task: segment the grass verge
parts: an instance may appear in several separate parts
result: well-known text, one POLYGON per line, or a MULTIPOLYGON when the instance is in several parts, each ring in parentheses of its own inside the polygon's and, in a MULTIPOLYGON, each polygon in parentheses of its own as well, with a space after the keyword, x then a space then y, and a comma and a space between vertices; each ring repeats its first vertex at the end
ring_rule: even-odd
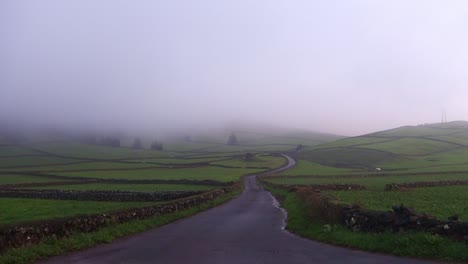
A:
POLYGON ((318 219, 310 219, 307 214, 310 209, 295 193, 270 186, 264 186, 274 195, 279 198, 284 209, 288 212, 287 229, 294 233, 304 237, 336 245, 354 248, 374 252, 388 253, 400 256, 429 259, 435 259, 449 261, 468 261, 468 246, 437 235, 419 232, 391 233, 376 234, 360 232, 353 232, 340 225, 329 224, 318 219))
POLYGON ((53 256, 61 255, 68 252, 81 250, 95 246, 99 244, 109 243, 119 238, 127 236, 167 224, 176 220, 187 217, 221 204, 230 200, 239 194, 242 191, 239 189, 223 195, 214 200, 202 204, 198 206, 171 214, 164 215, 141 220, 137 220, 121 224, 111 225, 92 233, 75 233, 65 239, 49 238, 38 244, 26 247, 18 248, 9 250, 0 255, 0 264, 12 264, 31 263, 38 260, 53 256))

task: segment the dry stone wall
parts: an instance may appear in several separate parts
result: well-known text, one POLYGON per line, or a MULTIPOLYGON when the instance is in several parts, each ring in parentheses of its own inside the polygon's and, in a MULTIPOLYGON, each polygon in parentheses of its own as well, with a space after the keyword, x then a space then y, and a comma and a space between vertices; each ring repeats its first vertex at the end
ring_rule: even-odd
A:
POLYGON ((457 180, 453 181, 427 181, 403 183, 398 183, 386 184, 385 189, 387 191, 402 190, 414 188, 431 187, 453 186, 460 185, 468 185, 468 180, 457 180))
POLYGON ((34 222, 25 224, 6 226, 0 227, 0 252, 4 251, 10 248, 19 247, 30 245, 37 243, 48 237, 64 238, 75 232, 92 232, 111 224, 115 224, 167 214, 194 207, 211 200, 240 187, 239 184, 218 189, 198 195, 185 198, 158 205, 147 207, 127 209, 119 211, 101 214, 85 215, 60 219, 45 221, 34 222))
POLYGON ((343 203, 332 198, 322 193, 322 191, 328 189, 308 186, 287 186, 268 183, 275 187, 284 188, 297 193, 300 198, 309 208, 309 214, 315 217, 319 217, 324 220, 342 224, 351 230, 356 231, 379 233, 387 231, 399 232, 402 231, 418 231, 427 232, 444 236, 468 243, 468 222, 462 222, 455 216, 446 221, 440 220, 429 214, 423 213, 419 213, 412 209, 402 205, 393 207, 391 211, 381 211, 364 209, 357 205, 343 203))
POLYGON ((39 190, 17 189, 0 189, 0 197, 15 198, 45 199, 60 200, 98 201, 123 202, 145 202, 166 201, 178 199, 203 193, 205 191, 179 191, 157 192, 141 192, 119 191, 96 191, 66 190, 39 190))

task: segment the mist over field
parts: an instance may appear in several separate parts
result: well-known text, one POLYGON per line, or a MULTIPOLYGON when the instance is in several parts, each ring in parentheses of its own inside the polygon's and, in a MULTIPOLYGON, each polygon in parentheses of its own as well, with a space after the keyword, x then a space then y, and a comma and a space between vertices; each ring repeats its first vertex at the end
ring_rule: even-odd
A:
POLYGON ((399 126, 440 122, 441 109, 446 108, 448 120, 467 119, 468 77, 468 3, 464 1, 356 1, 213 1, 116 1, 112 0, 40 1, 7 0, 0 2, 0 119, 5 124, 17 123, 38 126, 52 126, 73 129, 112 129, 124 131, 183 130, 189 128, 216 128, 240 124, 258 124, 326 132, 343 135, 356 135, 399 126))

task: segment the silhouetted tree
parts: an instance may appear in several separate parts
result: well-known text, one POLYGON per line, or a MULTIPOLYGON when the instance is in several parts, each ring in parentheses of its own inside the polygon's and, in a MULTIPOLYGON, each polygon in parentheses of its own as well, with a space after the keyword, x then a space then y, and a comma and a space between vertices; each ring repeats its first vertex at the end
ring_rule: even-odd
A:
POLYGON ((244 161, 253 161, 255 157, 255 155, 249 152, 247 153, 246 153, 244 157, 244 161))
POLYGON ((239 143, 235 135, 233 134, 235 133, 231 133, 231 134, 228 139, 227 144, 228 145, 238 145, 239 143))
POLYGON ((3 137, 8 143, 15 144, 19 144, 24 142, 28 139, 23 135, 23 133, 18 130, 5 128, 0 127, 1 131, 0 132, 0 137, 3 137))
POLYGON ((150 148, 153 150, 163 150, 163 144, 161 142, 155 141, 151 144, 150 148))
POLYGON ((301 144, 299 144, 298 146, 297 144, 296 151, 299 151, 303 149, 305 147, 301 144))
POLYGON ((141 149, 142 147, 141 139, 139 138, 135 138, 133 143, 132 147, 137 149, 141 149))
POLYGON ((88 135, 84 135, 77 139, 81 142, 87 144, 95 145, 98 144, 98 141, 96 136, 95 135, 87 134, 88 135))
POLYGON ((184 141, 189 142, 191 142, 192 141, 190 135, 189 137, 188 135, 184 137, 184 141))
POLYGON ((101 141, 101 144, 104 145, 114 147, 120 147, 120 140, 117 138, 108 137, 104 137, 101 141))

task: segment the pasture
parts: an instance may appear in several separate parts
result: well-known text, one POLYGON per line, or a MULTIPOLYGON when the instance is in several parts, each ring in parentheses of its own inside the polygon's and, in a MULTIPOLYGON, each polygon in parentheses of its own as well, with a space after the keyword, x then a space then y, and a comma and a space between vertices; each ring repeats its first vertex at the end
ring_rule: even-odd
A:
MULTIPOLYGON (((451 217, 458 217, 460 221, 468 221, 468 121, 416 126, 408 126, 351 138, 346 138, 304 149, 296 154, 297 166, 277 174, 261 177, 264 181, 275 184, 300 186, 309 185, 327 185, 336 186, 346 184, 362 185, 366 190, 321 191, 323 195, 338 203, 353 204, 369 210, 391 211, 393 206, 403 205, 414 209, 419 213, 426 213, 444 221, 451 217), (387 184, 401 185, 409 182, 414 187, 391 190, 386 189, 387 184), (432 187, 424 187, 425 184, 435 185, 432 187)), ((372 235, 350 233, 349 231, 342 231, 351 239, 344 244, 360 247, 362 243, 355 243, 354 238, 371 239, 372 235)), ((405 249, 398 247, 378 249, 382 251, 394 253, 405 249)), ((344 238, 334 237, 328 241, 343 243, 344 238)), ((312 237, 321 239, 324 235, 317 233, 312 237)), ((388 235, 395 241, 400 240, 397 236, 388 235)), ((425 244, 423 240, 416 239, 415 243, 425 244)), ((321 221, 312 219, 311 226, 321 221)), ((308 224, 303 223, 297 228, 305 228, 308 224)), ((435 247, 432 252, 440 252, 435 247)), ((293 204, 285 206, 294 208, 293 204)), ((273 188, 274 192, 281 193, 273 188)))
MULTIPOLYGON (((104 192, 123 191, 139 193, 151 193, 207 191, 224 187, 240 180, 242 176, 266 171, 280 167, 286 163, 286 159, 280 156, 271 154, 293 149, 297 141, 315 144, 326 141, 328 136, 322 135, 315 141, 311 135, 293 139, 279 136, 258 135, 254 136, 246 132, 239 135, 239 140, 247 143, 230 146, 224 144, 225 138, 209 137, 196 137, 190 142, 181 140, 165 142, 163 150, 152 150, 140 148, 118 147, 82 143, 75 141, 55 139, 51 140, 43 139, 37 142, 32 141, 22 144, 16 144, 5 141, 0 146, 0 191, 14 188, 24 190, 52 190, 60 192, 79 191, 100 191, 104 192), (251 154, 249 160, 244 159, 247 153, 251 154), (261 143, 253 140, 262 138, 261 143)), ((0 225, 9 225, 36 220, 45 220, 83 214, 103 213, 128 208, 147 206, 156 202, 128 202, 63 200, 16 198, 0 198, 0 210, 7 213, 1 213, 0 225)), ((336 138, 331 136, 327 140, 336 138)))
POLYGON ((392 206, 403 204, 413 208, 418 211, 428 213, 441 219, 446 219, 451 216, 458 215, 462 221, 468 221, 468 186, 445 186, 443 187, 433 187, 419 188, 402 191, 380 191, 376 190, 360 191, 332 191, 327 193, 332 196, 343 202, 358 204, 366 208, 376 210, 391 210, 392 206))
POLYGON ((127 208, 140 207, 157 204, 150 202, 110 202, 80 201, 47 200, 39 199, 7 198, 0 198, 0 212, 9 212, 7 213, 0 214, 0 225, 17 224, 15 223, 43 220, 66 217, 84 214, 89 214, 104 213, 127 208))
POLYGON ((122 191, 145 192, 156 192, 179 191, 190 191, 209 190, 217 187, 216 186, 200 185, 178 184, 113 184, 108 184, 101 183, 91 184, 79 184, 47 186, 33 187, 29 187, 25 189, 29 189, 64 190, 93 190, 116 191, 122 191))
MULTIPOLYGON (((329 143, 321 144, 300 152, 297 156, 299 160, 304 160, 326 166, 338 168, 345 168, 357 170, 361 173, 375 172, 375 168, 381 168, 383 172, 389 172, 402 171, 415 172, 419 171, 424 172, 435 170, 440 172, 447 171, 468 171, 465 166, 468 162, 468 144, 464 144, 468 136, 468 129, 465 122, 452 122, 441 124, 435 124, 420 126, 408 126, 356 137, 342 139, 329 143)), ((308 171, 301 171, 301 175, 316 175, 321 173, 312 168, 308 171)), ((290 175, 295 175, 289 172, 284 172, 290 175)))

